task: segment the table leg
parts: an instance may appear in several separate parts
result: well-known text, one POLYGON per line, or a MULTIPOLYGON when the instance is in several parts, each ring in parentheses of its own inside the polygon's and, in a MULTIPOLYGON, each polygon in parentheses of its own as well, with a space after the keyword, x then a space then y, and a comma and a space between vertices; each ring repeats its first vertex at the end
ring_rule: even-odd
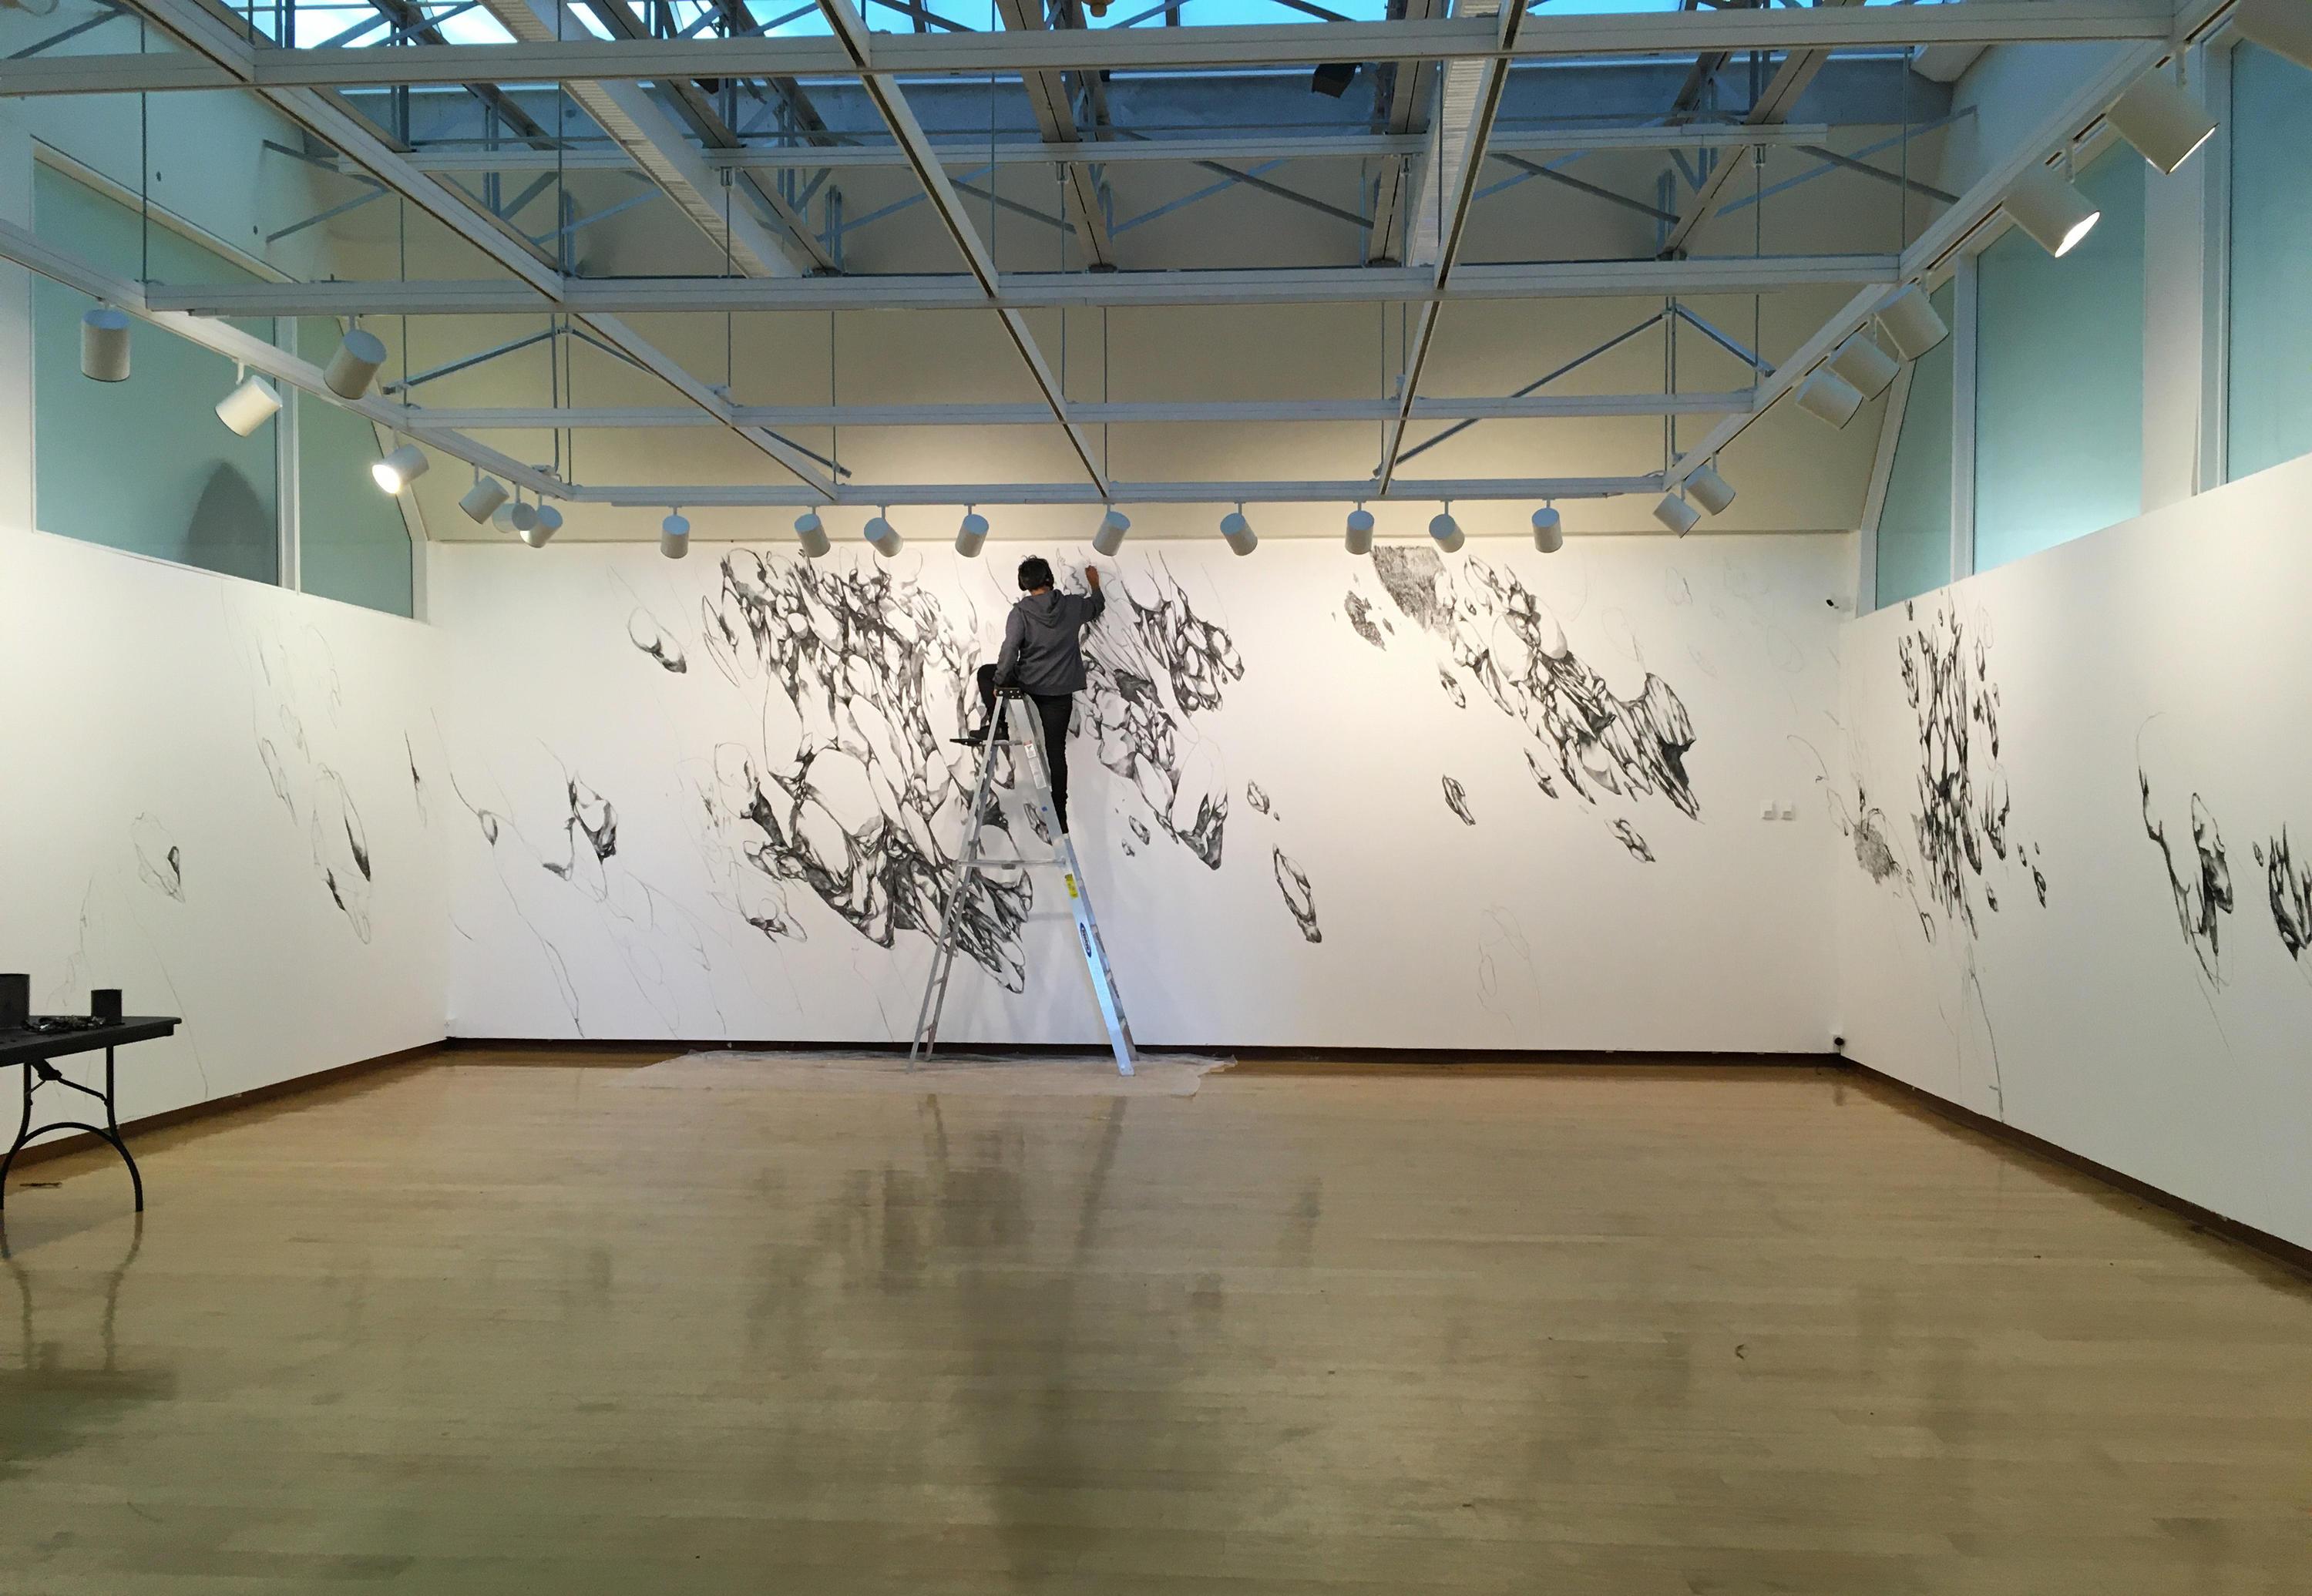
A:
POLYGON ((23 1093, 22 1111, 19 1130, 4 1159, 0 1161, 0 1211, 4 1211, 5 1181, 17 1154, 30 1139, 34 1073, 31 1063, 22 1065, 23 1093))
POLYGON ((136 1212, 141 1214, 144 1207, 141 1174, 119 1132, 115 1107, 115 1049, 109 1044, 105 1051, 105 1083, 104 1101, 109 1140, 122 1157, 132 1177, 136 1212))
MULTIPOLYGON (((132 1178, 136 1212, 142 1214, 144 1205, 141 1174, 119 1132, 114 1099, 116 1085, 114 1049, 107 1047, 104 1091, 100 1095, 107 1111, 103 1127, 75 1121, 52 1121, 35 1128, 31 1124, 38 1065, 29 1062, 23 1065, 23 1104, 19 1130, 4 1158, 0 1158, 0 1213, 4 1213, 5 1181, 19 1153, 34 1138, 53 1130, 85 1130, 114 1148, 123 1160, 132 1178)), ((89 1091, 66 1081, 78 1091, 89 1091)), ((51 1078, 63 1079, 50 1071, 51 1078)))

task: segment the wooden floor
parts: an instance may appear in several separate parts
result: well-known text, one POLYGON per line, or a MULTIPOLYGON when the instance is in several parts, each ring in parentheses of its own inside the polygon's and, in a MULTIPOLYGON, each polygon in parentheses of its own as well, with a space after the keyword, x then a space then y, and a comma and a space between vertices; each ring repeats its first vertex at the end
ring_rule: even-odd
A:
POLYGON ((119 1168, 82 1155, 31 1166, 11 1192, 0 1321, 0 1591, 11 1596, 390 1589, 458 1593, 1201 1592, 1911 1593, 2302 1592, 2312 1589, 2312 1288, 2093 1182, 1922 1118, 1850 1076, 1808 1069, 1572 1068, 1527 1076, 1230 1073, 1184 1100, 633 1090, 623 1068, 458 1054, 153 1137, 142 1150, 153 1207, 137 1235, 119 1168))

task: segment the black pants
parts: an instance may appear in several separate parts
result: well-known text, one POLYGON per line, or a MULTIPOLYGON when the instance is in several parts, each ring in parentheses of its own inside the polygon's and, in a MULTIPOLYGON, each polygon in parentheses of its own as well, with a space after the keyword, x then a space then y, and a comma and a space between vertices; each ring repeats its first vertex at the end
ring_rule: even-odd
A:
MULTIPOLYGON (((1068 830, 1067 808, 1068 784, 1066 741, 1073 706, 1073 695, 1043 695, 1027 694, 1040 717, 1042 738, 1049 768, 1053 805, 1062 832, 1068 830)), ((995 668, 992 663, 979 666, 976 678, 985 723, 994 732, 995 694, 995 668)))

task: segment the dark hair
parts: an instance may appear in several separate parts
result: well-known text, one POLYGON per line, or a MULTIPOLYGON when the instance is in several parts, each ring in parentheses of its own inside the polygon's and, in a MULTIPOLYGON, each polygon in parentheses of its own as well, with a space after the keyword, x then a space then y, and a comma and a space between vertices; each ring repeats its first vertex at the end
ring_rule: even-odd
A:
POLYGON ((1020 563, 1018 572, 1019 584, 1023 592, 1055 585, 1054 573, 1048 562, 1041 557, 1029 557, 1020 563))

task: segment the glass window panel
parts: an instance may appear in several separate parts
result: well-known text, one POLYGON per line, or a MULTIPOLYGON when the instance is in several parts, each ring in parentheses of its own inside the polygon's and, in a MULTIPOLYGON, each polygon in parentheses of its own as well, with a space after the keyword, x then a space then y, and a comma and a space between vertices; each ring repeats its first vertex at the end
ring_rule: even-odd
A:
MULTIPOLYGON (((377 488, 369 469, 382 455, 373 424, 355 412, 301 394, 297 396, 297 452, 300 478, 300 585, 302 591, 407 617, 414 612, 412 544, 398 501, 377 488)), ((342 336, 335 321, 307 318, 298 323, 299 349, 310 359, 325 361, 342 336)))
POLYGON ((2017 228, 1980 256, 1977 346, 1975 570, 1986 570, 2136 515, 2141 505, 2144 161, 2124 144, 2111 150, 2074 180, 2102 213, 2098 225, 2064 258, 2054 259, 2017 228))
MULTIPOLYGON (((232 362, 171 334, 139 323, 132 325, 132 377, 119 384, 91 381, 80 372, 81 317, 95 302, 72 289, 37 276, 33 285, 37 519, 49 531, 230 574, 271 583, 279 575, 276 426, 268 422, 249 438, 238 437, 217 419, 213 408, 238 381, 232 362)), ((43 165, 34 178, 35 224, 40 237, 75 256, 133 274, 144 250, 175 266, 182 280, 247 277, 221 256, 156 224, 147 233, 136 212, 43 165)), ((269 339, 271 323, 240 323, 269 339)))
MULTIPOLYGON (((1884 608, 1946 584, 1950 580, 1954 334, 1913 364, 1910 388, 1882 504, 1877 542, 1875 604, 1884 608)), ((1931 296, 1931 303, 1949 327, 1956 323, 1953 289, 1947 284, 1931 296)))
POLYGON ((2247 475, 2312 451, 2312 75, 2281 57, 2243 43, 2232 54, 2231 182, 2226 473, 2228 479, 2247 475))

